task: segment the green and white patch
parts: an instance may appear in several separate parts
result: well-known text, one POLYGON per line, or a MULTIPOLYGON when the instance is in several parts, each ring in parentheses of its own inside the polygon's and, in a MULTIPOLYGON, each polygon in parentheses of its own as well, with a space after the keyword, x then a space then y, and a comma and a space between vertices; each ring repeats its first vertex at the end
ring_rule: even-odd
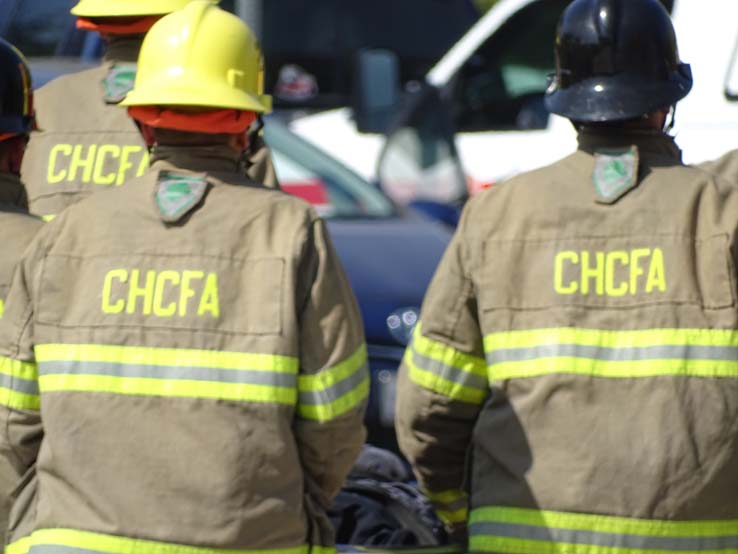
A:
POLYGON ((155 194, 155 202, 164 222, 173 223, 178 221, 200 203, 207 191, 207 182, 204 175, 184 175, 166 171, 162 171, 157 182, 155 194))
POLYGON ((137 70, 137 65, 132 63, 120 63, 112 65, 108 73, 103 81, 104 93, 104 99, 106 103, 117 104, 121 102, 129 92, 133 89, 137 70))
POLYGON ((596 199, 598 203, 613 204, 638 184, 639 154, 636 146, 632 146, 626 150, 604 150, 595 152, 595 165, 593 175, 593 182, 596 192, 596 199))

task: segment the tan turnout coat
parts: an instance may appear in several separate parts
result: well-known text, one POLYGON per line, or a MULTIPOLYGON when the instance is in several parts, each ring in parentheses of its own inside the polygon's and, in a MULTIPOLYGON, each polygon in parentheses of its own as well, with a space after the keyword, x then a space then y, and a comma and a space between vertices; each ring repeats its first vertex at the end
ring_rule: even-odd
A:
MULTIPOLYGON (((6 173, 0 173, 0 236, 2 236, 2 248, 0 248, 0 318, 2 318, 7 294, 15 268, 27 246, 43 224, 41 220, 29 215, 25 190, 21 182, 17 176, 6 173)), ((4 460, 0 458, 0 539, 4 539, 11 503, 10 494, 18 484, 13 468, 4 460)), ((7 376, 1 376, 0 388, 7 386, 7 376)))
POLYGON ((12 552, 91 551, 138 553, 163 552, 317 552, 330 551, 334 537, 325 513, 365 439, 362 418, 369 385, 362 325, 354 298, 321 219, 301 200, 251 182, 237 173, 237 159, 211 147, 159 148, 159 159, 144 175, 115 190, 97 194, 65 210, 38 235, 20 266, 0 329, 0 369, 12 379, 0 398, 0 453, 29 484, 16 502, 10 523, 12 552))
POLYGON ((424 300, 420 323, 401 368, 396 421, 400 444, 446 521, 458 528, 468 523, 471 551, 527 554, 631 552, 715 552, 738 547, 738 315, 736 289, 738 190, 697 168, 682 166, 679 150, 668 136, 646 132, 614 135, 585 131, 580 136, 580 150, 552 166, 521 175, 472 199, 424 300))

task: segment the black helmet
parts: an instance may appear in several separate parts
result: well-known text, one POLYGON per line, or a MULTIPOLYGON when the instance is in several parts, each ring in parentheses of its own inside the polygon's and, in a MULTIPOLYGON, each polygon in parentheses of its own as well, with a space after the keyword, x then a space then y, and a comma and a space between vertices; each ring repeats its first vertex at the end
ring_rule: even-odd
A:
POLYGON ((5 40, 0 39, 0 134, 25 134, 31 131, 34 126, 33 98, 30 72, 24 56, 13 46, 5 40))
POLYGON ((675 34, 669 15, 658 0, 574 0, 565 10, 560 20, 555 43, 556 71, 545 97, 546 106, 549 111, 579 122, 603 122, 633 119, 673 105, 688 94, 692 86, 691 66, 680 63, 675 34))

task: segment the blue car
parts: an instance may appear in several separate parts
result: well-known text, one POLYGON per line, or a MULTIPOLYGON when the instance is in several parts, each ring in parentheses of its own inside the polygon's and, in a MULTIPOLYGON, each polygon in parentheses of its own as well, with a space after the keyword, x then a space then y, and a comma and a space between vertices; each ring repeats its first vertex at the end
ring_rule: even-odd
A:
MULTIPOLYGON (((309 201, 326 220, 335 245, 354 290, 363 316, 372 377, 370 404, 366 421, 371 443, 396 451, 394 429, 394 406, 396 374, 410 332, 417 319, 420 304, 433 273, 451 237, 450 229, 418 214, 401 211, 381 192, 327 154, 290 131, 274 117, 266 121, 265 139, 273 153, 277 174, 284 190, 309 201)), ((11 0, 0 4, 0 35, 15 43, 28 54, 35 85, 39 86, 61 74, 81 70, 97 64, 102 50, 102 42, 96 34, 76 31, 68 11, 76 0, 56 0, 52 2, 11 0)))

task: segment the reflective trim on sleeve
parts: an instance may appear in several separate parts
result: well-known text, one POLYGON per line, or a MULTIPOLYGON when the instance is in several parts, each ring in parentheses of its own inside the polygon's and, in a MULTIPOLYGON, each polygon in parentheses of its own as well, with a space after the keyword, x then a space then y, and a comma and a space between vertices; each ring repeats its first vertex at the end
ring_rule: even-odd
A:
POLYGON ((0 299, 0 318, 2 318, 4 311, 4 300, 2 299, 0 299))
POLYGON ((417 323, 412 340, 405 353, 404 362, 408 367, 410 379, 418 385, 455 400, 475 404, 481 404, 489 392, 486 363, 484 359, 466 354, 442 343, 428 338, 421 334, 421 323, 417 323))
POLYGON ((426 493, 433 504, 439 518, 446 524, 456 524, 466 522, 468 515, 468 496, 466 492, 459 490, 451 490, 437 493, 426 493))
POLYGON ((491 334, 484 339, 491 380, 537 377, 548 374, 563 373, 612 378, 629 378, 663 376, 684 376, 726 378, 738 378, 738 332, 727 330, 689 329, 658 329, 635 331, 612 331, 570 328, 554 328, 491 334))
POLYGON ((16 409, 39 410, 40 402, 37 367, 35 363, 18 361, 11 358, 0 356, 0 404, 9 408, 16 409))
POLYGON ((183 349, 95 345, 60 345, 49 344, 36 346, 36 356, 38 360, 41 392, 79 391, 121 394, 220 399, 237 401, 266 402, 294 405, 297 398, 297 358, 262 354, 183 349))
POLYGON ((366 347, 363 343, 351 356, 338 364, 321 370, 314 374, 301 374, 298 378, 299 399, 298 414, 301 418, 323 421, 331 420, 360 405, 368 395, 369 389, 369 378, 366 347))
POLYGON ((486 507, 472 510, 470 518, 470 549, 475 552, 546 554, 641 554, 648 552, 663 554, 709 553, 738 554, 738 520, 706 521, 672 521, 635 519, 602 515, 583 514, 500 507, 486 507))
POLYGON ((150 554, 254 554, 258 553, 269 554, 335 554, 336 550, 332 547, 310 546, 306 545, 284 548, 234 549, 221 549, 206 547, 199 547, 109 535, 98 533, 68 529, 42 529, 35 532, 30 536, 10 544, 5 549, 6 554, 132 554, 143 552, 150 554))
POLYGON ((28 554, 31 544, 31 536, 25 536, 24 538, 18 539, 13 542, 6 545, 4 550, 4 554, 28 554))

